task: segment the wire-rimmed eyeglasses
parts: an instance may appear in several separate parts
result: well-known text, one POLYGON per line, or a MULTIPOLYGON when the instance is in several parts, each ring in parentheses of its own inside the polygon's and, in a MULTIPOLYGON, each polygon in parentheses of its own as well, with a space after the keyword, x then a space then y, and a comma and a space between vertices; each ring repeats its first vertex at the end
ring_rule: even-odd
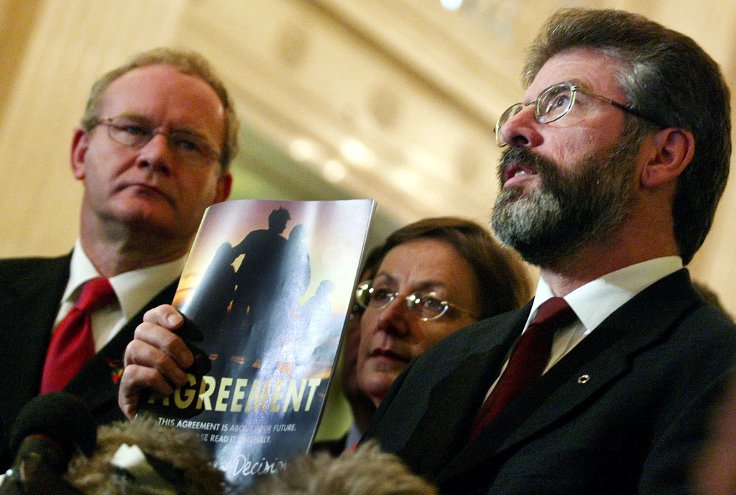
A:
MULTIPOLYGON (((423 321, 437 320, 446 314, 451 308, 461 313, 465 313, 473 317, 478 317, 474 312, 448 301, 437 298, 433 292, 428 293, 414 292, 404 297, 406 307, 409 312, 423 321)), ((402 294, 398 291, 383 287, 372 287, 372 281, 368 280, 360 283, 355 291, 357 303, 364 308, 371 308, 380 310, 386 307, 402 294)))
POLYGON ((132 148, 141 148, 151 141, 155 135, 160 134, 165 137, 171 150, 182 162, 196 166, 206 165, 212 161, 219 159, 220 154, 209 144, 205 138, 187 131, 174 130, 167 132, 156 129, 138 120, 122 116, 101 118, 94 125, 102 125, 107 127, 109 137, 116 142, 132 148))
POLYGON ((556 121, 567 115, 574 106, 578 92, 597 99, 638 117, 649 122, 659 128, 668 127, 653 119, 642 114, 630 106, 619 103, 602 95, 596 94, 570 82, 561 82, 544 89, 535 100, 527 103, 518 102, 512 105, 500 115, 494 128, 494 132, 497 145, 502 147, 507 145, 501 133, 502 128, 507 121, 522 111, 526 106, 534 105, 534 113, 536 121, 542 124, 548 124, 556 121))

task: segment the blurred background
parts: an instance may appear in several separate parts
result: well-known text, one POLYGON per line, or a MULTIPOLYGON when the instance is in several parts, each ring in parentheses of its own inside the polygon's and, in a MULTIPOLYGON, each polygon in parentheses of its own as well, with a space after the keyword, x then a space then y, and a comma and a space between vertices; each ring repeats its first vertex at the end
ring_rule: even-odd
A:
MULTIPOLYGON (((693 37, 719 62, 732 87, 736 91, 736 2, 673 0, 617 1, 499 0, 0 0, 0 257, 24 255, 57 255, 69 251, 76 237, 81 187, 70 175, 69 156, 72 133, 81 116, 89 88, 96 78, 138 51, 162 45, 196 49, 208 58, 224 79, 233 96, 242 121, 242 150, 234 165, 235 187, 233 198, 308 199, 376 198, 378 206, 369 244, 374 244, 396 227, 425 216, 458 215, 486 224, 497 190, 496 165, 499 154, 491 130, 499 113, 522 96, 519 78, 524 51, 544 20, 557 8, 566 6, 615 7, 640 13, 693 37)), ((719 208, 713 232, 690 266, 694 277, 712 287, 732 314, 736 314, 736 263, 730 238, 736 231, 736 197, 732 179, 719 208)))

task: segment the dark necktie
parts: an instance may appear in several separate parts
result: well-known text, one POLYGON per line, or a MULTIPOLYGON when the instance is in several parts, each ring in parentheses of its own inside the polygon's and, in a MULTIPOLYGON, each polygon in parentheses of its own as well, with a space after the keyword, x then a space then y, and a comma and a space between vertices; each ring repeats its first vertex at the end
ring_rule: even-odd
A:
POLYGON ((492 391, 484 403, 473 425, 471 438, 475 436, 492 422, 495 417, 512 401, 518 397, 526 390, 540 377, 546 366, 549 359, 554 333, 559 329, 571 323, 575 317, 574 312, 563 298, 553 297, 539 306, 537 314, 520 338, 513 349, 506 368, 492 391))
POLYGON ((41 394, 60 391, 77 373, 95 353, 95 348, 91 325, 91 313, 101 308, 115 300, 115 294, 108 280, 101 277, 86 282, 77 301, 52 334, 45 361, 40 391, 41 394))

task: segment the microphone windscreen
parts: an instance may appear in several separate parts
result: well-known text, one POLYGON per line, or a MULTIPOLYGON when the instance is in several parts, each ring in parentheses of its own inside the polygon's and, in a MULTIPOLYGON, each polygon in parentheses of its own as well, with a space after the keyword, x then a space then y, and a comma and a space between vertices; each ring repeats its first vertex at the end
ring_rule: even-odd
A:
POLYGON ((61 392, 37 396, 26 404, 21 410, 14 422, 10 434, 10 449, 15 456, 21 444, 25 438, 31 435, 43 435, 52 439, 60 445, 69 457, 79 448, 87 457, 94 453, 96 445, 96 425, 91 412, 85 402, 76 396, 65 392, 61 392))

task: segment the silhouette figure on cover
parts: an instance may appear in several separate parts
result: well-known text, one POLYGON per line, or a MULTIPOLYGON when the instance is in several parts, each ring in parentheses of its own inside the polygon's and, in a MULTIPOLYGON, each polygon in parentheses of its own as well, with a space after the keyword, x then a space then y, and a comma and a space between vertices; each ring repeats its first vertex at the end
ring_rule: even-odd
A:
POLYGON ((233 298, 235 283, 235 271, 232 265, 232 258, 233 246, 228 242, 224 242, 219 246, 196 286, 193 289, 193 293, 180 309, 192 322, 207 343, 215 341, 223 325, 230 304, 233 298))
POLYGON ((283 208, 278 208, 271 212, 268 219, 268 229, 261 229, 252 231, 238 244, 232 249, 231 256, 233 261, 239 256, 244 255, 242 261, 234 276, 235 288, 230 316, 232 320, 241 331, 250 332, 257 323, 265 318, 264 311, 274 299, 279 287, 279 269, 286 245, 286 238, 281 235, 284 231, 287 223, 291 218, 289 212, 283 208))

